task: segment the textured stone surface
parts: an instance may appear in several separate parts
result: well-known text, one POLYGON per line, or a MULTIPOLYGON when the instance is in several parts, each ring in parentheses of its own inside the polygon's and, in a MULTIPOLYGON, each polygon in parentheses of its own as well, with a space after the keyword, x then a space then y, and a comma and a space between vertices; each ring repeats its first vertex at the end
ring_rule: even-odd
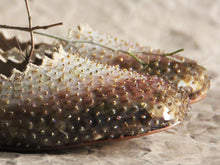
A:
MULTIPOLYGON (((185 48, 184 55, 194 59, 204 66, 208 69, 212 79, 212 85, 209 93, 207 99, 194 105, 188 119, 179 126, 167 131, 144 137, 130 140, 102 145, 91 146, 77 149, 59 152, 35 154, 31 154, 11 153, 1 152, 0 157, 0 164, 104 164, 108 165, 113 164, 214 164, 220 164, 220 109, 219 102, 220 96, 219 55, 220 22, 219 18, 220 12, 220 0, 215 0, 211 1, 207 0, 201 1, 197 0, 193 1, 185 0, 172 1, 172 0, 165 1, 161 0, 155 1, 137 1, 133 0, 129 1, 118 0, 112 1, 104 0, 90 1, 86 0, 82 1, 79 0, 75 1, 68 0, 64 2, 48 0, 49 1, 38 0, 31 3, 33 23, 42 25, 59 21, 63 21, 65 26, 49 30, 53 33, 61 35, 71 26, 74 27, 81 23, 87 23, 98 30, 126 40, 131 40, 164 50, 171 51, 181 48, 185 48)), ((23 1, 2 0, 0 3, 0 19, 2 24, 19 25, 27 25, 25 6, 23 1)), ((29 40, 28 34, 16 32, 21 39, 29 40)), ((35 36, 39 40, 45 40, 45 38, 35 36)), ((12 31, 8 31, 9 34, 15 34, 12 31)))

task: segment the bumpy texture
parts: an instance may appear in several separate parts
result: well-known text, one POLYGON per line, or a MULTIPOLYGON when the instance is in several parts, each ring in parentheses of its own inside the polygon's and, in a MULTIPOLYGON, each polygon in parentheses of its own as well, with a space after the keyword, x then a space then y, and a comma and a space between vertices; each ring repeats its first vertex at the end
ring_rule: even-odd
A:
POLYGON ((88 26, 83 25, 78 27, 78 30, 72 30, 70 34, 69 33, 70 42, 65 42, 63 43, 65 51, 78 52, 84 57, 87 57, 92 60, 96 60, 102 63, 107 64, 114 65, 118 65, 122 68, 131 69, 136 71, 142 74, 151 75, 156 75, 163 78, 173 84, 177 88, 183 88, 187 92, 190 97, 192 103, 199 101, 205 97, 207 93, 210 86, 210 80, 208 75, 206 69, 199 65, 194 61, 188 58, 185 58, 178 55, 166 56, 160 55, 165 53, 158 50, 153 50, 149 47, 144 47, 137 43, 121 40, 99 32, 93 29, 88 26), (87 43, 79 43, 71 42, 71 40, 78 41, 76 40, 89 41, 100 43, 113 49, 117 51, 114 51, 101 47, 98 45, 87 43), (139 62, 127 54, 117 50, 124 50, 132 53, 146 64, 146 66, 144 66, 139 62))
POLYGON ((23 73, 15 69, 10 77, 0 75, 0 100, 1 104, 0 109, 0 149, 23 151, 34 151, 70 147, 108 139, 120 139, 151 133, 171 126, 180 123, 188 113, 189 107, 189 100, 187 95, 183 92, 177 92, 175 88, 156 76, 144 76, 132 71, 122 70, 118 67, 98 63, 82 57, 76 54, 70 54, 65 52, 61 47, 58 52, 53 53, 52 59, 45 56, 41 65, 29 64, 23 73))
POLYGON ((0 34, 0 108, 0 149, 23 151, 37 151, 67 148, 99 142, 130 138, 158 132, 169 128, 181 122, 188 114, 190 107, 190 103, 198 101, 205 97, 210 85, 210 81, 205 69, 197 64, 196 62, 178 55, 165 56, 159 51, 152 50, 148 47, 144 47, 140 45, 114 38, 96 31, 87 26, 79 26, 77 30, 71 31, 70 38, 65 42, 60 40, 59 45, 42 43, 36 44, 33 56, 30 62, 28 62, 27 53, 30 50, 29 43, 21 43, 15 38, 7 39, 4 35, 0 34), (144 66, 128 54, 131 53, 144 62, 144 66))

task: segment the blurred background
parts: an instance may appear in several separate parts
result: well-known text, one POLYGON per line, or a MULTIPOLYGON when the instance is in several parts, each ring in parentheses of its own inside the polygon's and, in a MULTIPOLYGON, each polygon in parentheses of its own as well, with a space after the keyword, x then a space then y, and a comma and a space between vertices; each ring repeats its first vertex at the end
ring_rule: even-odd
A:
MULTIPOLYGON (((30 0, 30 6, 32 17, 33 25, 46 25, 62 21, 65 25, 52 28, 47 31, 51 33, 63 36, 67 36, 68 28, 74 28, 80 24, 88 24, 95 29, 100 31, 122 39, 138 42, 156 49, 159 48, 170 52, 184 47, 185 51, 181 55, 194 59, 207 68, 212 79, 212 85, 207 98, 203 101, 192 106, 192 111, 186 121, 171 130, 148 136, 130 140, 102 145, 91 146, 65 151, 51 153, 31 154, 10 153, 0 152, 0 164, 66 164, 88 164, 92 165, 100 164, 109 165, 124 164, 128 165, 137 164, 177 164, 181 165, 188 164, 220 164, 220 108, 219 104, 220 94, 220 60, 219 56, 220 52, 220 0, 196 0, 192 1, 188 0, 156 0, 152 1, 148 0, 98 0, 94 1, 88 0, 30 0)), ((0 24, 4 24, 18 26, 28 26, 27 14, 24 1, 20 0, 0 0, 0 24)), ((23 32, 0 29, 5 35, 10 36, 16 35, 22 40, 29 40, 29 34, 23 32)), ((47 38, 35 35, 36 42, 45 41, 47 38)))

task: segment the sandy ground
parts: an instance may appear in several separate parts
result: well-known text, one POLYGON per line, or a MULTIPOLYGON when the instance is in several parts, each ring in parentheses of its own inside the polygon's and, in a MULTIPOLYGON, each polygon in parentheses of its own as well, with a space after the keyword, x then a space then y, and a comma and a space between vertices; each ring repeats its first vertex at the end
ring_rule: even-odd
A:
MULTIPOLYGON (((171 51, 181 48, 186 50, 181 54, 196 60, 202 65, 207 68, 212 79, 212 85, 208 96, 205 100, 194 105, 189 117, 180 125, 167 131, 144 137, 125 141, 87 147, 65 151, 49 153, 33 154, 27 154, 0 152, 0 164, 3 165, 25 164, 29 165, 46 164, 56 165, 61 164, 69 165, 76 164, 86 164, 95 165, 99 164, 108 165, 124 164, 128 165, 137 164, 165 164, 174 165, 209 164, 216 165, 220 164, 220 108, 219 104, 220 94, 220 74, 219 70, 220 58, 218 58, 220 53, 220 18, 220 0, 196 0, 192 1, 188 0, 156 0, 152 1, 142 0, 98 0, 94 1, 88 0, 32 0, 30 5, 33 19, 33 24, 38 25, 48 24, 63 21, 65 26, 50 29, 49 31, 56 34, 66 36, 69 27, 75 27, 79 24, 86 23, 98 30, 126 40, 131 40, 139 42, 145 45, 149 45, 155 48, 160 48, 164 50, 171 51)), ((20 0, 0 0, 0 23, 3 24, 28 26, 25 7, 24 2, 20 0)), ((20 39, 29 39, 26 33, 16 32, 20 39)), ((7 31, 6 34, 13 35, 15 32, 11 31, 7 31)), ((46 40, 36 35, 36 40, 46 40)))

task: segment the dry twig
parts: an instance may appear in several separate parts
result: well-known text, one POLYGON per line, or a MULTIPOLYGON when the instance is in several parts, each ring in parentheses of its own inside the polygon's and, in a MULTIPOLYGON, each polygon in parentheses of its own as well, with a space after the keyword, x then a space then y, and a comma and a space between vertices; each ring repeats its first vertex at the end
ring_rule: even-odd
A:
MULTIPOLYGON (((5 29, 17 30, 22 31, 28 31, 29 33, 30 30, 30 28, 28 27, 13 26, 7 25, 0 25, 0 28, 5 29)), ((35 26, 31 28, 31 30, 33 31, 41 29, 47 30, 46 29, 56 26, 63 25, 63 22, 59 22, 59 23, 52 24, 41 26, 35 26)))
MULTIPOLYGON (((142 54, 146 55, 163 56, 167 56, 168 58, 172 58, 172 56, 182 51, 184 51, 184 49, 179 49, 173 52, 169 53, 157 53, 141 51, 137 51, 131 52, 133 51, 128 51, 120 49, 116 49, 100 43, 96 42, 92 40, 74 40, 60 36, 58 36, 51 34, 35 31, 33 32, 36 34, 37 34, 52 38, 64 41, 68 43, 84 43, 93 44, 99 46, 103 48, 108 49, 114 52, 119 52, 127 54, 133 58, 141 64, 146 67, 149 64, 147 64, 135 55, 142 54)), ((173 60, 177 61, 177 62, 181 63, 182 62, 178 60, 173 58, 173 60)))
POLYGON ((31 42, 31 48, 29 56, 27 61, 31 62, 31 58, 33 53, 34 47, 34 40, 33 31, 40 29, 46 29, 56 26, 64 24, 61 22, 53 24, 42 26, 36 26, 32 27, 32 23, 31 12, 30 12, 28 0, 25 0, 26 7, 28 16, 29 26, 30 27, 24 27, 14 26, 4 25, 0 25, 0 28, 9 29, 24 31, 26 31, 30 32, 31 42))
POLYGON ((31 13, 30 12, 28 0, 25 0, 26 7, 27 11, 29 24, 29 28, 31 40, 31 48, 29 56, 29 60, 28 61, 30 62, 33 52, 34 46, 34 39, 33 35, 32 24, 31 13))

